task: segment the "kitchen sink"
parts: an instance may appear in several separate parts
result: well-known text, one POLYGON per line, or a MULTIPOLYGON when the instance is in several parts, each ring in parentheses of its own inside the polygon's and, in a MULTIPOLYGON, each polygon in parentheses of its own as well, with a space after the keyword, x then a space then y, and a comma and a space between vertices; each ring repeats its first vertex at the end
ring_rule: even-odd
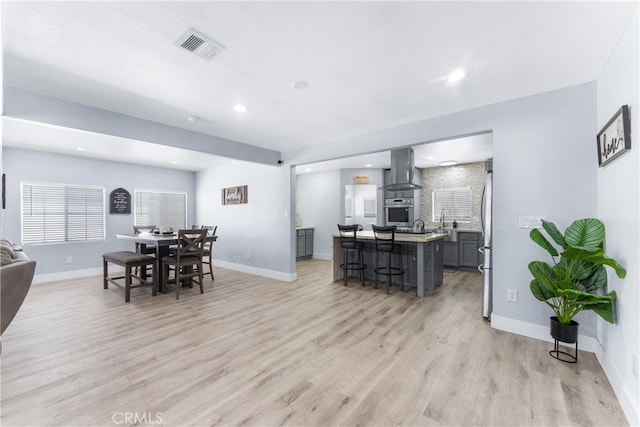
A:
POLYGON ((444 241, 457 242, 457 230, 449 228, 432 228, 424 230, 429 233, 435 233, 446 234, 449 236, 443 239, 444 241))

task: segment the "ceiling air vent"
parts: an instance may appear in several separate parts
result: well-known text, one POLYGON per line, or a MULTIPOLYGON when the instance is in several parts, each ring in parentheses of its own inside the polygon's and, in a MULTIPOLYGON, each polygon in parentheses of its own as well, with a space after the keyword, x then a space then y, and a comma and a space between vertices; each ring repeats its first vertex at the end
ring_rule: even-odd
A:
POLYGON ((207 60, 210 60, 222 52, 225 48, 224 46, 212 39, 193 29, 189 29, 176 41, 176 45, 189 51, 207 60))

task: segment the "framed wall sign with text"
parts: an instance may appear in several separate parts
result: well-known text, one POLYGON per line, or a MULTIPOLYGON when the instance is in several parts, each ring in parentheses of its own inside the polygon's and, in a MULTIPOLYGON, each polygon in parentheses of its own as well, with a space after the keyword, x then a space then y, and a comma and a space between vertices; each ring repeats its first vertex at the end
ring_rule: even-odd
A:
POLYGON ((225 188, 222 189, 222 205, 241 204, 248 203, 248 185, 244 185, 240 186, 225 188))
POLYGON ((607 123, 597 135, 598 157, 599 167, 604 166, 627 151, 631 149, 630 126, 629 109, 628 105, 623 105, 607 123))
POLYGON ((109 199, 109 203, 110 207, 109 212, 111 214, 131 214, 131 195, 126 189, 122 188, 117 188, 110 193, 109 199))

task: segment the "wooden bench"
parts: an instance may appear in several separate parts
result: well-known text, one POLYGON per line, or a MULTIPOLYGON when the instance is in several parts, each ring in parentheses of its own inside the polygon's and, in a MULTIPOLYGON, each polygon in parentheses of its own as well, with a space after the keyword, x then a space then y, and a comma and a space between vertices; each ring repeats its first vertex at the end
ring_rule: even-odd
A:
MULTIPOLYGON (((130 289, 141 287, 152 286, 152 296, 157 295, 157 276, 155 258, 142 254, 130 251, 120 251, 103 254, 103 283, 104 289, 108 289, 108 283, 110 282, 120 288, 125 290, 125 302, 130 302, 130 289), (152 264, 152 280, 136 275, 133 271, 133 267, 145 267, 152 264), (124 276, 113 277, 109 277, 108 270, 108 263, 112 263, 121 266, 125 268, 124 276), (138 284, 132 285, 132 279, 138 279, 138 284), (124 286, 116 280, 124 279, 124 286)), ((146 269, 140 269, 141 272, 146 269)))

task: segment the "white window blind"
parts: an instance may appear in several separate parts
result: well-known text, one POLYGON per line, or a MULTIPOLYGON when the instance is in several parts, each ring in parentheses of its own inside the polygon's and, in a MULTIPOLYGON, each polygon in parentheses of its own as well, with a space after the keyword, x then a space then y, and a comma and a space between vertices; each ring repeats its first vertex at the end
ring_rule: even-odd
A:
POLYGON ((462 188, 437 189, 432 192, 432 207, 433 205, 432 218, 432 222, 440 222, 441 216, 443 212, 447 223, 451 223, 454 219, 458 222, 470 222, 472 217, 471 200, 471 187, 460 187, 462 188))
POLYGON ((143 226, 154 225, 160 227, 171 227, 175 230, 186 228, 186 202, 187 197, 186 193, 174 192, 160 192, 156 191, 134 190, 135 203, 134 214, 135 218, 133 223, 137 226, 143 226))
POLYGON ((346 199, 345 197, 345 217, 348 218, 352 218, 353 216, 353 200, 351 197, 347 197, 346 199))
POLYGON ((375 218, 376 216, 376 198, 365 198, 363 199, 364 207, 364 217, 367 218, 375 218))
POLYGON ((42 183, 21 183, 22 201, 22 244, 39 243, 52 243, 72 241, 105 240, 105 191, 103 187, 42 183))

